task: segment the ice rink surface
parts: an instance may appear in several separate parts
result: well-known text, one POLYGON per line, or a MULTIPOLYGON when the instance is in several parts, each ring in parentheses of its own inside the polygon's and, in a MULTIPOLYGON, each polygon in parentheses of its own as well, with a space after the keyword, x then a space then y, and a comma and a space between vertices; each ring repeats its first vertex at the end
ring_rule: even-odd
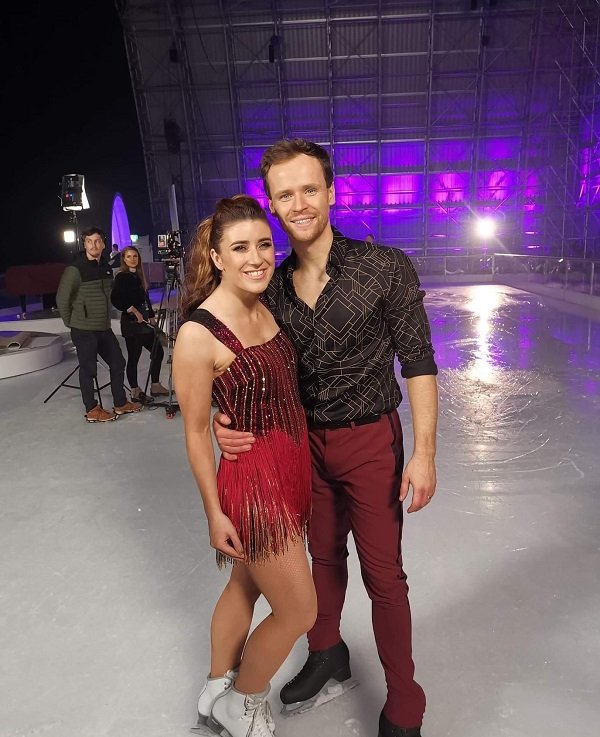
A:
MULTIPOLYGON (((596 737, 600 732, 600 314, 572 314, 528 293, 497 285, 429 288, 426 300, 438 362, 441 404, 438 457, 438 492, 428 508, 405 519, 403 549, 411 596, 417 676, 428 697, 423 737, 596 737)), ((73 352, 62 363, 42 371, 0 381, 1 444, 0 541, 0 737, 184 737, 195 720, 196 698, 208 668, 208 640, 211 611, 227 576, 215 568, 199 496, 187 466, 180 413, 170 421, 161 407, 102 425, 86 425, 79 391, 63 387, 46 405, 43 400, 77 363, 73 352)), ((306 643, 300 640, 271 685, 278 737, 376 737, 385 684, 373 641, 369 606, 354 553, 342 629, 360 687, 314 712, 285 720, 279 716, 278 689, 303 665, 306 643)), ((410 415, 406 401, 400 409, 410 454, 410 415)), ((111 405, 109 391, 103 391, 104 405, 111 405)), ((256 616, 269 612, 262 601, 256 616)))

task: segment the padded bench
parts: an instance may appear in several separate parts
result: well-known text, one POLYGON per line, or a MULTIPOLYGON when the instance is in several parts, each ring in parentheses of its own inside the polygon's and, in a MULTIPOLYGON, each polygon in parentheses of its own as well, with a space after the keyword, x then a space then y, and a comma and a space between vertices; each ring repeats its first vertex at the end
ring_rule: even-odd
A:
POLYGON ((7 269, 5 275, 5 288, 8 293, 19 298, 22 316, 26 314, 27 296, 34 296, 41 297, 44 304, 46 295, 55 295, 66 264, 62 263, 48 263, 16 266, 12 266, 7 269))

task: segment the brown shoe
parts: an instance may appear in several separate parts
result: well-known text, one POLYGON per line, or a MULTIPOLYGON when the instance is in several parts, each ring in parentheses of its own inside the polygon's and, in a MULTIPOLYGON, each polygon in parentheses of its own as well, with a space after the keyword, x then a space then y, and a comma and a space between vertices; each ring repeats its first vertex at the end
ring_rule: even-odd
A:
POLYGON ((135 404, 131 402, 126 401, 124 405, 118 407, 114 407, 114 411, 116 415, 120 415, 128 413, 136 413, 142 410, 142 404, 135 404))
POLYGON ((93 409, 89 411, 85 414, 85 418, 88 423, 102 422, 106 422, 113 421, 117 419, 117 414, 108 412, 99 405, 96 405, 93 409))

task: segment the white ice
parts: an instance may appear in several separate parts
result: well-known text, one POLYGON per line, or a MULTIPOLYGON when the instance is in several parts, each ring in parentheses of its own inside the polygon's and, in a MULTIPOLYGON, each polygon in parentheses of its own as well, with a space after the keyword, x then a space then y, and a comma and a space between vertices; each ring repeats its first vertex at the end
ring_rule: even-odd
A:
MULTIPOLYGON (((440 370, 441 412, 439 430, 438 491, 429 508, 405 519, 403 549, 412 602, 416 674, 428 697, 423 737, 596 737, 600 732, 600 478, 600 314, 572 314, 527 293, 496 285, 430 288, 427 299, 440 370)), ((199 497, 186 463, 181 415, 169 421, 161 408, 103 425, 86 425, 79 391, 63 388, 45 405, 43 400, 77 363, 72 353, 58 366, 0 382, 1 439, 0 544, 0 737, 170 737, 186 735, 195 718, 195 700, 207 672, 210 613, 227 575, 216 570, 199 497)), ((385 684, 372 636, 369 605, 352 552, 350 582, 342 627, 360 686, 314 712, 287 719, 278 718, 278 690, 303 664, 307 647, 300 641, 271 684, 278 737, 376 737, 385 684)), ((410 453, 410 415, 405 402, 400 408, 410 453)), ((269 610, 262 602, 257 617, 269 610)))

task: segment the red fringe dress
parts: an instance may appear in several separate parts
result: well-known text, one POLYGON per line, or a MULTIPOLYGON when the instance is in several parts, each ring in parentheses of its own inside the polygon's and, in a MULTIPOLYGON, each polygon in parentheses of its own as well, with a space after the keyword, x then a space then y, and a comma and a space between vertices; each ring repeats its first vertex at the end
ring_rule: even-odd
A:
MULTIPOLYGON (((289 540, 304 537, 311 510, 311 478, 309 449, 305 415, 299 398, 296 352, 289 338, 281 331, 264 344, 244 348, 232 332, 210 312, 198 308, 190 318, 206 328, 237 356, 226 371, 214 380, 212 394, 218 409, 232 419, 231 428, 252 433, 256 439, 250 451, 239 454, 236 462, 221 458, 217 474, 217 485, 222 511, 230 518, 238 533, 248 562, 256 562, 285 551, 289 540)), ((217 551, 217 562, 221 568, 229 559, 217 551)))

